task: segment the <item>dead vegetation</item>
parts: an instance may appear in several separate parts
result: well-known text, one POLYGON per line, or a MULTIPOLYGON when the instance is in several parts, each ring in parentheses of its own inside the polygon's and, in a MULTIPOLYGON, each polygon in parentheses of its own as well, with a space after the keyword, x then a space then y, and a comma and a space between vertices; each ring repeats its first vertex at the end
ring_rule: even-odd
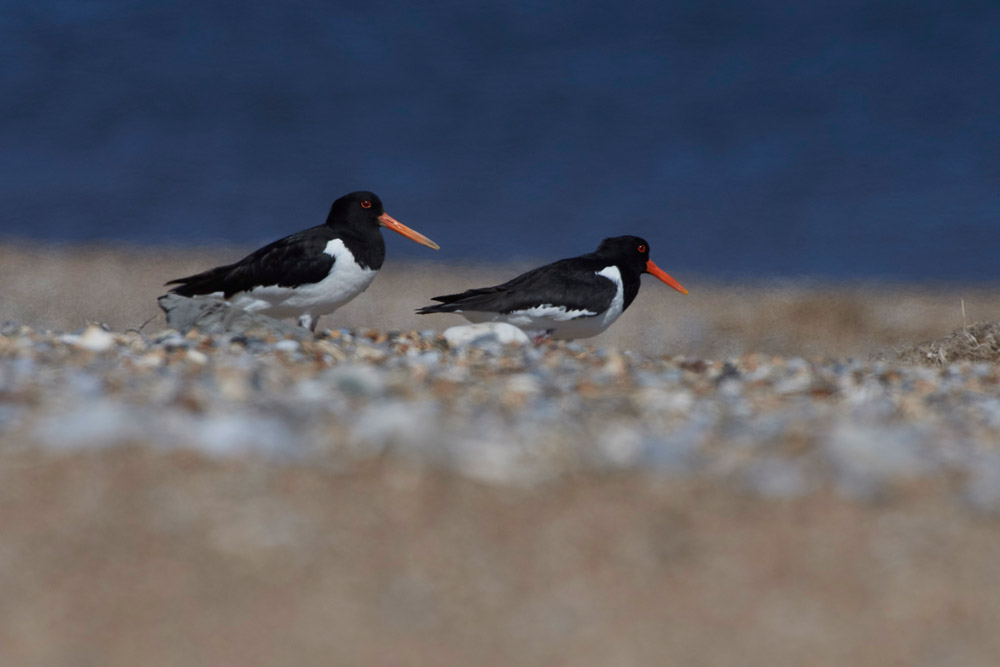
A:
POLYGON ((996 363, 1000 363, 1000 322, 981 322, 959 329, 944 338, 906 347, 896 352, 899 360, 910 363, 917 363, 938 366, 961 361, 996 363))

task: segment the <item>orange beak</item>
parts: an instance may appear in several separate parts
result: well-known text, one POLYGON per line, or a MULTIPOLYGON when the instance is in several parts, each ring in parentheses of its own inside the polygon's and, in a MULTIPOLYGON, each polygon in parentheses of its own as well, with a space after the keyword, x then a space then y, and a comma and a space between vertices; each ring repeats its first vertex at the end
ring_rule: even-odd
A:
POLYGON ((654 264, 652 260, 647 260, 646 271, 674 289, 684 294, 688 294, 688 290, 668 274, 654 264))
POLYGON ((436 250, 439 249, 438 244, 416 231, 404 225, 390 216, 388 213, 384 213, 377 218, 382 225, 416 242, 436 250))

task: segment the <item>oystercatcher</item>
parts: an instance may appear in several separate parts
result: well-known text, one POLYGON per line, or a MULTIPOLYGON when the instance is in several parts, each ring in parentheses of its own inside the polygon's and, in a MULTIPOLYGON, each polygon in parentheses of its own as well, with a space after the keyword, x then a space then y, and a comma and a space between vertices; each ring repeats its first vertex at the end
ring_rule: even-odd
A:
POLYGON ((380 198, 370 191, 359 191, 345 195, 334 202, 325 223, 293 234, 267 245, 235 263, 214 268, 198 274, 169 281, 166 285, 179 284, 172 292, 186 297, 207 296, 223 297, 239 308, 276 317, 297 317, 300 325, 314 331, 320 316, 331 313, 363 292, 371 283, 384 261, 385 243, 379 227, 384 226, 434 250, 440 247, 428 238, 394 219, 385 212, 380 198))
POLYGON ((648 273, 686 295, 687 289, 649 260, 649 245, 644 239, 634 236, 621 236, 604 239, 595 252, 555 262, 535 269, 498 286, 468 290, 462 293, 433 297, 439 303, 416 310, 419 314, 440 313, 460 313, 468 320, 475 323, 492 321, 512 323, 536 338, 570 339, 592 337, 606 330, 634 300, 639 290, 641 274, 648 273))

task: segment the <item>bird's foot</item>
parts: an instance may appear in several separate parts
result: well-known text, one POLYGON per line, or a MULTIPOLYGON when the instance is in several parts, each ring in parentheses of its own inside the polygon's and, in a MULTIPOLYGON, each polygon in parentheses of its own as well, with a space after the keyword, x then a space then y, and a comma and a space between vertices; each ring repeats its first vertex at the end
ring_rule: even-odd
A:
POLYGON ((299 326, 309 329, 310 332, 315 333, 315 330, 318 323, 318 317, 314 317, 309 314, 303 314, 298 317, 298 322, 299 326))
POLYGON ((534 344, 538 346, 544 343, 552 340, 552 334, 555 330, 546 330, 546 331, 535 336, 533 340, 534 344))

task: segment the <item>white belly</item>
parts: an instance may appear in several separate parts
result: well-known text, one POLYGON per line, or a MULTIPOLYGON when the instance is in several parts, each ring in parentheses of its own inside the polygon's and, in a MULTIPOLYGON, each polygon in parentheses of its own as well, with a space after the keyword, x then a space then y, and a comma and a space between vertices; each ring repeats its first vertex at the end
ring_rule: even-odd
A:
POLYGON ((624 300, 623 285, 618 267, 610 266, 595 273, 615 283, 616 292, 608 308, 602 313, 580 310, 569 310, 549 304, 503 314, 469 311, 462 311, 461 314, 468 320, 475 323, 486 322, 506 322, 518 327, 533 337, 551 332, 551 337, 555 339, 573 339, 593 337, 605 331, 623 312, 624 300))
POLYGON ((229 301, 235 305, 248 311, 259 312, 274 317, 296 317, 306 314, 316 317, 331 313, 357 296, 368 288, 377 272, 371 269, 363 268, 356 263, 350 253, 338 238, 328 243, 324 251, 336 260, 329 274, 319 282, 295 287, 265 286, 236 294, 229 301))

